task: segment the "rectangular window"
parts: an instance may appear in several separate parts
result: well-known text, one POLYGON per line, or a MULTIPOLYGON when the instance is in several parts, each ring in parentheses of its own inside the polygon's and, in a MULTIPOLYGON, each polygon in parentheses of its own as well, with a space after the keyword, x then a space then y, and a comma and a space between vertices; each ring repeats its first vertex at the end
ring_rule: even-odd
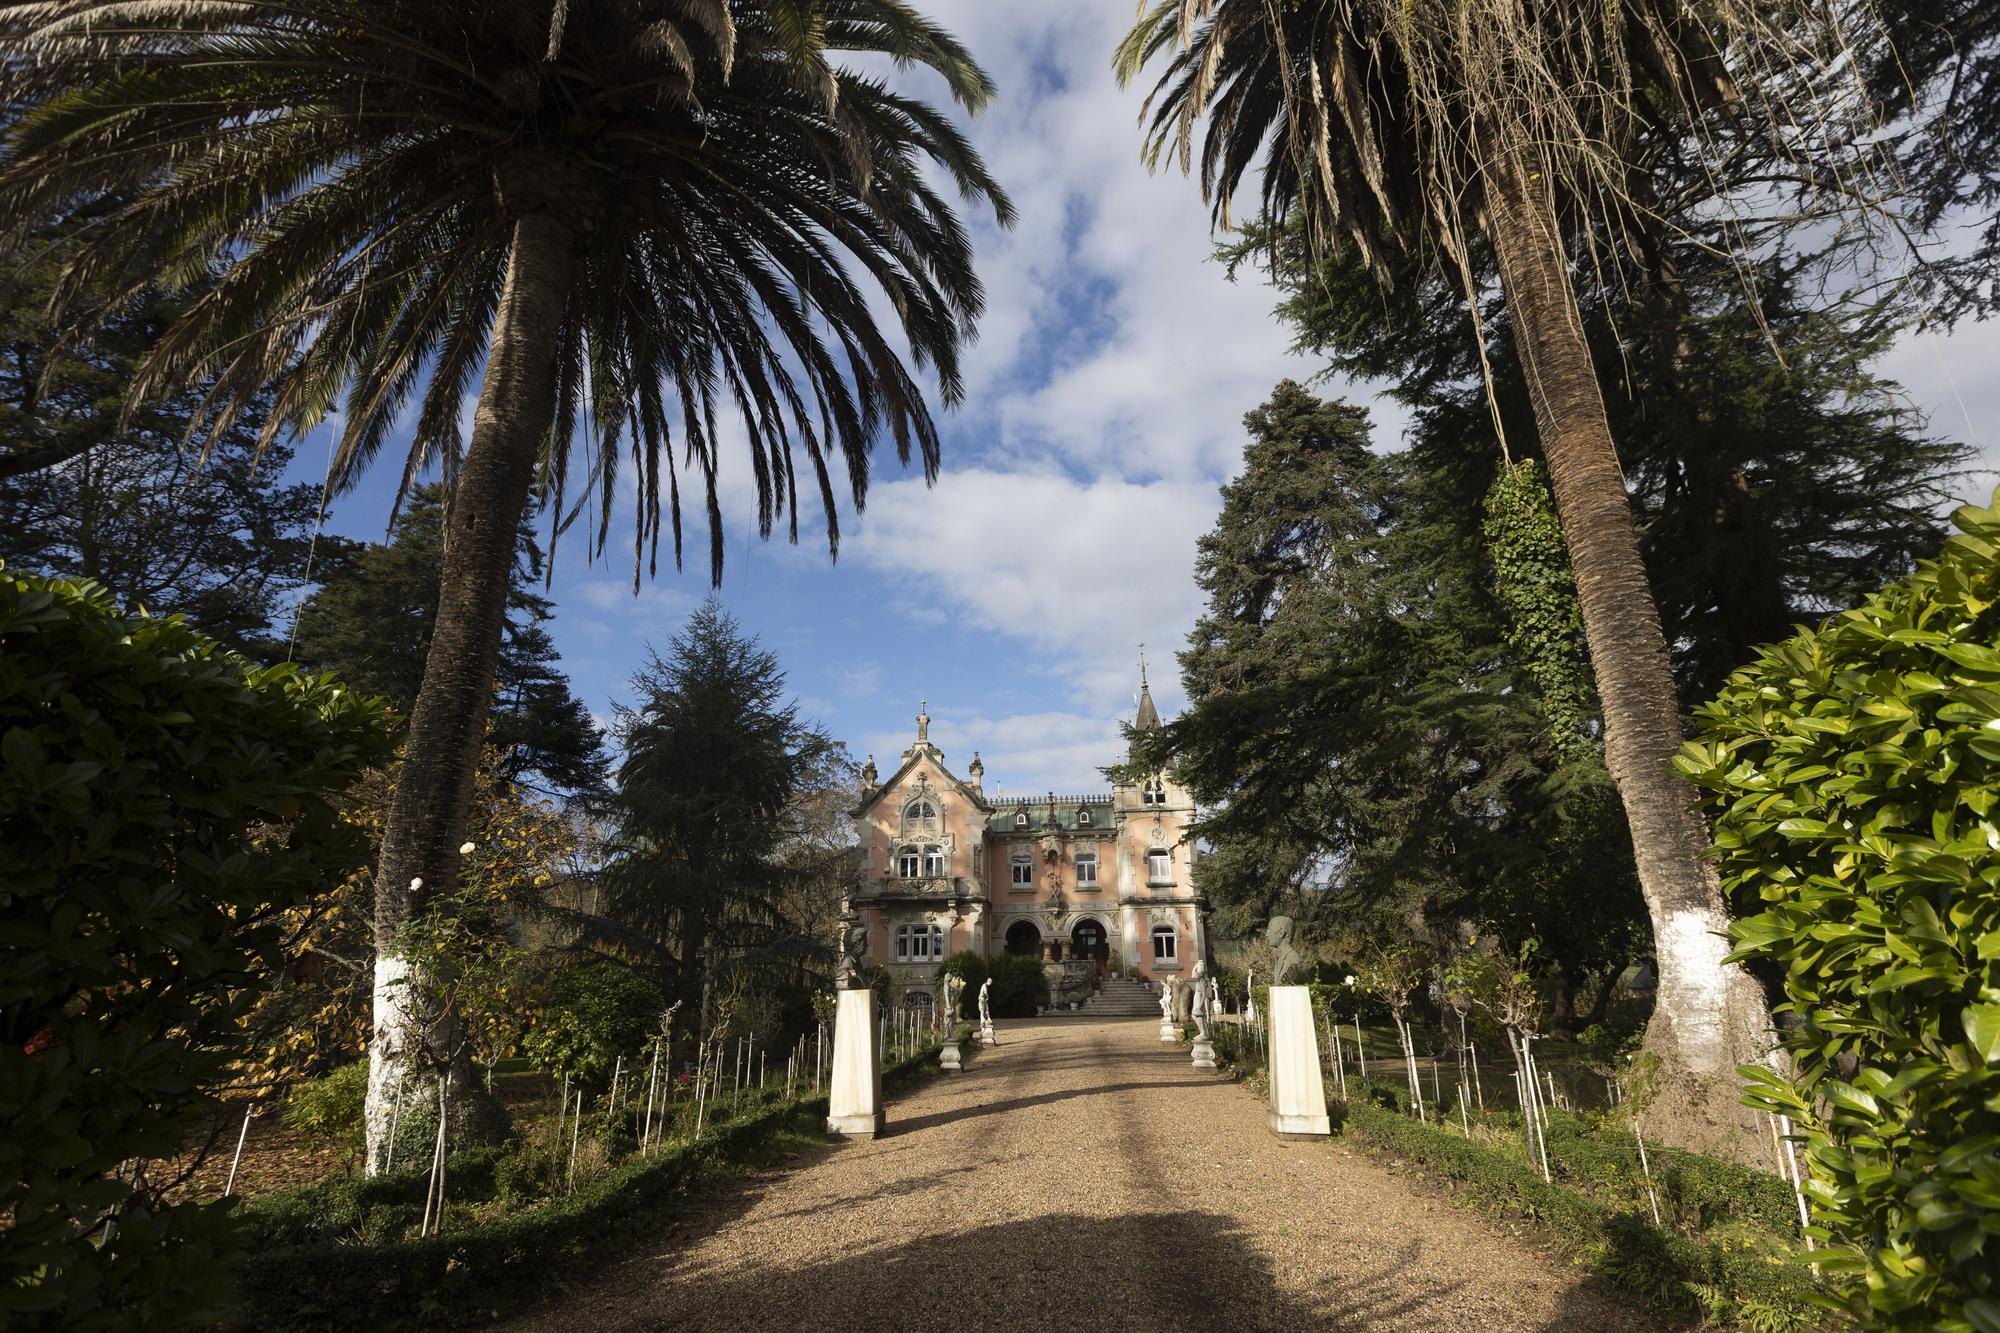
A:
POLYGON ((1093 886, 1097 883, 1098 861, 1095 853, 1086 852, 1077 854, 1075 861, 1076 882, 1080 887, 1093 886))
POLYGON ((901 878, 914 878, 918 875, 920 862, 916 848, 906 848, 897 857, 897 875, 901 878))
POLYGON ((940 848, 927 846, 924 855, 925 868, 924 872, 927 877, 938 878, 947 875, 945 852, 940 848))
POLYGON ((1172 863, 1170 851, 1156 849, 1148 853, 1147 859, 1148 879, 1150 885, 1172 885, 1172 863))
POLYGON ((973 874, 975 878, 983 877, 983 846, 976 846, 972 849, 973 861, 973 874))
POLYGON ((1155 961, 1174 961, 1177 957, 1177 936, 1171 927, 1158 927, 1152 932, 1153 954, 1155 961))
POLYGON ((1034 880, 1032 858, 1026 854, 1017 854, 1010 859, 1012 885, 1019 887, 1023 886, 1032 887, 1034 880))

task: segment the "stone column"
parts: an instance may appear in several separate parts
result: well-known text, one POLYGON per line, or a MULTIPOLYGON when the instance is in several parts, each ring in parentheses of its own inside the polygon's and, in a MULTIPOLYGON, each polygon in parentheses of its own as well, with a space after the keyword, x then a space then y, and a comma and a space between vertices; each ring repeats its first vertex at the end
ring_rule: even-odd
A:
POLYGON ((872 989, 837 991, 833 1057, 829 1085, 828 1133, 870 1140, 883 1130, 879 1032, 876 1016, 876 995, 872 989))
POLYGON ((1309 989, 1304 986, 1272 986, 1268 990, 1270 1127, 1282 1137, 1309 1137, 1329 1135, 1330 1131, 1309 989))

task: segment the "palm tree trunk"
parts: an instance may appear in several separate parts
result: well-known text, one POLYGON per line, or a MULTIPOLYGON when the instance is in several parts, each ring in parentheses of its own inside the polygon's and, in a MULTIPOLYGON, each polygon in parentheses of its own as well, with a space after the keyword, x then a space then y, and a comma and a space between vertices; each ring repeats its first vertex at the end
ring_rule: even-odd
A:
POLYGON ((1724 964, 1727 919, 1694 792, 1670 766, 1682 737, 1666 644, 1637 541, 1631 511, 1581 318, 1545 172, 1531 151, 1500 153, 1487 179, 1488 235, 1493 244, 1579 593, 1590 657, 1603 704, 1606 760, 1626 810, 1659 963, 1657 1001, 1644 1046, 1657 1065, 1651 1104, 1656 1135, 1683 1145, 1725 1150, 1755 1123, 1739 1105, 1735 1066, 1756 1060, 1768 1046, 1769 1017, 1756 984, 1740 967, 1724 964))
POLYGON ((550 418, 557 335, 567 295, 573 234, 569 224, 548 214, 530 214, 515 222, 508 272, 494 323, 470 445, 448 504, 437 616, 376 870, 373 1034, 366 1118, 369 1173, 384 1159, 392 1103, 400 1083, 406 1097, 462 1058, 448 1011, 424 985, 420 964, 403 950, 404 927, 423 907, 429 889, 442 889, 455 881, 490 706, 518 531, 550 418))

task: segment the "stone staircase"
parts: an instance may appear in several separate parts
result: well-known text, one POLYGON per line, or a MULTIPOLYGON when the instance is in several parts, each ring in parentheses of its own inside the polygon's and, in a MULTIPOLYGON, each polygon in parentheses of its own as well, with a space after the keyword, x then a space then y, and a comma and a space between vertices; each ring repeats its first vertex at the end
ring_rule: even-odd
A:
POLYGON ((1105 977, 1099 992, 1087 1001, 1080 1012, 1085 1015, 1104 1017, 1159 1017, 1159 994, 1137 979, 1129 977, 1105 977))

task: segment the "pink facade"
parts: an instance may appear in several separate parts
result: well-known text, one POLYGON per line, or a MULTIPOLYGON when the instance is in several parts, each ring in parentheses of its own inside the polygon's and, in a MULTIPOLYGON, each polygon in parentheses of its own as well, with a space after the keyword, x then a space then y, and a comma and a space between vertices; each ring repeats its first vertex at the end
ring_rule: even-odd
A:
MULTIPOLYGON (((884 782, 869 759, 862 802, 853 813, 862 856, 844 911, 846 947, 862 966, 885 964, 912 996, 929 995, 941 959, 966 948, 991 957, 1004 952, 1033 953, 1050 963, 1051 984, 1067 996, 1110 970, 1151 979, 1190 973, 1207 946, 1191 875, 1191 845, 1182 842, 1193 808, 1185 792, 1163 776, 1098 794, 990 798, 983 790, 984 766, 975 752, 963 780, 947 768, 944 755, 928 739, 928 717, 920 711, 916 740, 884 782)), ((1137 726, 1160 724, 1148 691, 1143 685, 1137 726)))

